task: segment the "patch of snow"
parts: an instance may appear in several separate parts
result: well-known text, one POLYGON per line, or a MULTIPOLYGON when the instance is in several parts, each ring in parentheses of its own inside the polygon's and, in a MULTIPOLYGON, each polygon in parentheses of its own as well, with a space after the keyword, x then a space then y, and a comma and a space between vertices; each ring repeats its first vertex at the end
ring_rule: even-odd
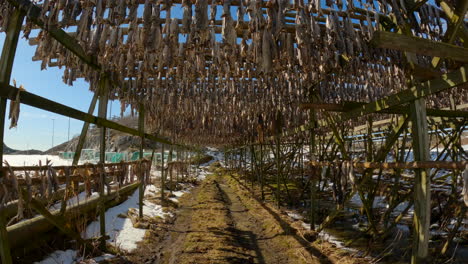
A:
POLYGON ((77 252, 78 251, 69 249, 65 251, 59 250, 52 253, 47 257, 43 260, 39 262, 34 262, 37 264, 70 264, 75 263, 75 262, 80 260, 81 259, 77 257, 77 252))
POLYGON ((398 230, 399 230, 403 233, 405 234, 409 234, 410 232, 410 230, 408 226, 406 225, 401 224, 397 224, 396 226, 398 230))
MULTIPOLYGON (((388 206, 389 206, 385 200, 385 196, 375 196, 373 203, 373 208, 388 208, 388 206)), ((351 203, 356 206, 359 207, 363 206, 363 203, 359 195, 356 192, 350 200, 350 204, 351 203)))
POLYGON ((286 211, 287 215, 293 219, 296 220, 301 220, 303 219, 302 215, 299 214, 291 211, 286 211))
MULTIPOLYGON (((126 201, 121 204, 107 210, 105 216, 107 233, 110 237, 107 241, 114 244, 121 249, 130 252, 137 248, 137 242, 142 241, 145 235, 146 230, 133 227, 133 225, 130 219, 118 217, 118 215, 125 215, 130 208, 138 208, 139 192, 137 189, 126 201)), ((144 200, 143 209, 143 214, 150 217, 165 217, 170 216, 173 214, 164 212, 161 205, 144 200)), ((100 236, 99 216, 98 219, 89 224, 85 232, 82 233, 83 238, 91 238, 100 236)), ((153 185, 148 185, 145 189, 145 196, 154 196, 161 190, 153 185)), ((174 192, 175 196, 175 202, 185 191, 174 192)))
MULTIPOLYGON (((67 203, 67 207, 70 206, 78 205, 79 204, 87 201, 88 200, 99 196, 99 193, 97 192, 93 192, 90 197, 86 197, 86 191, 79 193, 78 196, 75 196, 68 200, 67 203)), ((61 209, 61 202, 57 202, 48 209, 57 209, 55 210, 61 209)))
POLYGON ((4 155, 3 157, 4 161, 7 161, 10 165, 11 166, 38 166, 40 160, 42 163, 42 165, 45 165, 47 160, 51 161, 53 167, 54 166, 59 166, 72 165, 72 160, 69 160, 63 159, 56 155, 4 155))
POLYGON ((115 255, 109 254, 104 254, 104 255, 96 257, 91 260, 94 260, 96 262, 101 262, 103 261, 112 259, 116 257, 115 255))
MULTIPOLYGON (((107 241, 114 244, 121 249, 129 252, 137 248, 136 242, 142 241, 147 230, 134 228, 130 218, 121 218, 117 216, 120 214, 126 214, 129 208, 138 208, 138 189, 126 201, 121 204, 107 210, 105 216, 106 228, 106 232, 110 237, 107 241)), ((100 231, 99 216, 98 219, 89 224, 86 229, 82 234, 82 237, 86 239, 100 236, 100 231)))

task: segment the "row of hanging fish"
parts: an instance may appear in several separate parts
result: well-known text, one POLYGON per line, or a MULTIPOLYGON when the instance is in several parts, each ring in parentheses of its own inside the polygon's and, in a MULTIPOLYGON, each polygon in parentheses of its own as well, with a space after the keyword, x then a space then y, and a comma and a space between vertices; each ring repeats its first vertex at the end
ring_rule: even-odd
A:
MULTIPOLYGON (((309 113, 299 109, 298 104, 309 100, 311 94, 318 93, 324 102, 335 103, 346 101, 369 102, 399 91, 407 86, 404 58, 401 52, 375 48, 367 44, 374 32, 383 26, 394 27, 410 22, 416 34, 437 40, 444 34, 439 9, 427 3, 411 13, 404 1, 390 0, 386 1, 312 0, 307 3, 301 0, 290 1, 284 0, 217 1, 213 0, 106 0, 42 0, 37 2, 43 8, 39 18, 47 28, 58 27, 70 32, 87 54, 95 57, 104 71, 109 72, 114 84, 110 92, 110 99, 120 99, 123 113, 129 105, 133 112, 143 100, 145 105, 149 127, 175 140, 197 143, 223 144, 249 138, 255 139, 257 121, 260 115, 270 131, 276 111, 282 111, 285 128, 297 127, 309 120, 309 113)), ((89 81, 91 91, 97 91, 100 74, 84 63, 50 36, 45 29, 29 40, 37 46, 34 59, 42 62, 41 69, 55 66, 64 68, 63 81, 71 86, 78 77, 89 81)), ((0 30, 6 30, 12 7, 5 1, 0 4, 0 30)), ((431 57, 417 56, 417 63, 430 66, 431 57)), ((34 26, 27 20, 23 36, 28 37, 34 26)))

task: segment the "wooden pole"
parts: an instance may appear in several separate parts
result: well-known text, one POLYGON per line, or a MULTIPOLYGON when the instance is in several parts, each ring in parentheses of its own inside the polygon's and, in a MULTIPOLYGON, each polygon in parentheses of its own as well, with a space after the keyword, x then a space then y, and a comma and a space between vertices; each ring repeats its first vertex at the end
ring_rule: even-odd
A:
POLYGON ((277 200, 277 207, 280 208, 281 204, 281 198, 280 200, 281 190, 280 182, 281 174, 281 161, 280 156, 281 152, 280 147, 281 139, 280 141, 279 133, 278 136, 276 138, 276 155, 277 163, 276 161, 277 169, 277 175, 276 180, 277 188, 276 192, 277 200))
POLYGON ((164 144, 161 144, 161 179, 161 201, 164 202, 165 198, 165 183, 164 166, 164 152, 165 152, 164 148, 164 144))
MULTIPOLYGON (((431 204, 430 201, 430 178, 427 169, 415 169, 414 198, 414 219, 413 248, 411 262, 414 263, 426 263, 428 255, 429 229, 430 225, 431 204)), ((410 104, 412 127, 412 136, 415 161, 430 161, 430 151, 427 127, 427 120, 425 108, 425 98, 416 100, 410 104)))
MULTIPOLYGON (((8 85, 10 83, 13 64, 17 47, 19 36, 24 18, 24 14, 18 8, 9 19, 10 21, 8 26, 0 60, 0 83, 8 85)), ((2 208, 0 208, 0 250, 1 262, 5 264, 10 264, 12 261, 6 226, 6 220, 4 216, 2 208)), ((1 139, 0 148, 0 169, 3 165, 3 157, 4 135, 4 128, 7 98, 0 98, 0 141, 1 139)))
MULTIPOLYGON (((311 177, 310 182, 310 198, 311 202, 310 206, 310 229, 315 231, 316 213, 317 208, 316 199, 316 191, 317 193, 316 187, 317 183, 316 178, 317 178, 316 171, 317 170, 313 169, 310 176, 311 177)), ((314 161, 312 160, 316 158, 316 147, 315 128, 315 124, 310 130, 310 138, 309 153, 309 157, 310 161, 314 161)), ((316 119, 316 114, 314 109, 310 109, 310 121, 313 125, 316 119)))
MULTIPOLYGON (((106 243, 105 239, 106 235, 105 218, 105 207, 103 198, 105 194, 104 192, 105 178, 105 170, 103 166, 103 170, 100 176, 100 185, 99 194, 101 198, 101 202, 99 206, 100 222, 100 231, 101 239, 100 248, 104 251, 106 247, 106 243)), ((102 73, 99 84, 100 96, 99 101, 98 116, 105 119, 107 114, 108 95, 109 81, 107 77, 102 73)), ((105 164, 106 140, 106 127, 102 126, 100 129, 100 161, 99 161, 101 165, 105 164)))
POLYGON ((140 161, 139 166, 139 174, 140 172, 139 178, 140 182, 139 191, 139 214, 140 220, 143 216, 143 207, 144 189, 144 185, 145 183, 143 177, 143 169, 142 165, 143 153, 143 147, 145 138, 144 137, 144 108, 143 104, 140 104, 139 109, 139 120, 138 125, 139 131, 141 134, 141 141, 139 153, 139 157, 140 161))
MULTIPOLYGON (((73 159, 72 165, 75 166, 77 165, 81 156, 81 152, 83 148, 87 134, 90 122, 84 122, 79 139, 77 145, 73 159)), ((92 115, 94 112, 99 93, 97 90, 94 94, 88 110, 88 114, 92 115)))
POLYGON ((173 145, 170 145, 169 155, 168 160, 168 171, 170 179, 169 189, 170 191, 170 195, 172 195, 173 191, 173 171, 172 167, 169 167, 169 163, 172 162, 173 149, 173 145))
POLYGON ((259 171, 260 175, 261 193, 262 201, 266 200, 265 199, 264 188, 264 181, 263 168, 264 170, 263 163, 263 143, 260 143, 260 167, 259 171))

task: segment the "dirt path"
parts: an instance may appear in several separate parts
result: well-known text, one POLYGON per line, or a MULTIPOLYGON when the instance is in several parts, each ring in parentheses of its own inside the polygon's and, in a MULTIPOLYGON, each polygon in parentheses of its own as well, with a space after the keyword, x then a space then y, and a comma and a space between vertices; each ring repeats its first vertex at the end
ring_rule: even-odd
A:
POLYGON ((208 263, 298 263, 331 263, 331 261, 288 227, 256 201, 246 196, 235 182, 228 177, 212 176, 206 180, 181 202, 177 218, 157 244, 153 244, 153 248, 149 249, 153 254, 150 260, 143 263, 195 263, 199 264, 208 263))
POLYGON ((283 256, 281 249, 272 242, 271 238, 263 232, 262 223, 250 213, 241 201, 239 195, 232 190, 224 180, 220 185, 222 191, 229 208, 230 214, 235 224, 236 229, 241 233, 244 234, 243 241, 248 244, 250 248, 254 250, 256 254, 255 263, 286 263, 288 257, 283 256))

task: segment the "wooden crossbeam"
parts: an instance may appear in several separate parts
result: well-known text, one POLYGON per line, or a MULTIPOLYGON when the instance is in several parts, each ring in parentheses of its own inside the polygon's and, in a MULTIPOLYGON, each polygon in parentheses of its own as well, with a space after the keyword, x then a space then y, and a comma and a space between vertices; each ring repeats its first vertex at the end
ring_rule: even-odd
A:
POLYGON ((19 91, 19 89, 10 85, 6 85, 5 83, 0 83, 0 97, 6 98, 11 100, 15 100, 17 93, 20 92, 20 98, 21 103, 25 104, 44 110, 79 120, 112 129, 136 136, 144 137, 153 141, 165 144, 173 144, 171 141, 163 138, 141 132, 137 130, 106 119, 97 117, 59 103, 47 99, 25 91, 19 91))
MULTIPOLYGON (((366 105, 366 103, 356 102, 343 102, 342 104, 322 103, 304 103, 300 104, 300 108, 304 110, 309 109, 318 109, 327 111, 338 112, 344 112, 351 111, 356 108, 366 105)), ((453 110, 433 109, 426 109, 428 116, 445 117, 455 118, 457 117, 464 118, 468 118, 468 111, 453 110)), ((406 114, 410 111, 408 105, 403 107, 394 108, 386 109, 381 111, 382 113, 395 114, 406 114)))
POLYGON ((370 42, 370 44, 376 47, 398 50, 418 54, 444 58, 448 58, 466 63, 468 60, 468 49, 446 43, 438 42, 417 37, 394 33, 381 31, 374 32, 374 35, 370 42))
POLYGON ((442 75, 440 78, 428 81, 404 90, 398 93, 385 97, 374 102, 369 103, 346 113, 342 114, 340 121, 346 121, 353 118, 376 112, 380 112, 386 109, 410 102, 420 98, 428 96, 466 83, 468 80, 467 66, 462 66, 457 70, 447 74, 442 75))
MULTIPOLYGON (((449 169, 454 169, 463 170, 468 165, 468 161, 461 161, 457 162, 449 161, 418 161, 414 162, 352 162, 353 168, 368 169, 428 169, 432 168, 449 169)), ((318 161, 312 161, 309 163, 313 166, 337 166, 336 162, 318 161)))
MULTIPOLYGON (((462 85, 468 82, 467 66, 462 66, 457 70, 447 74, 440 76, 440 78, 427 81, 418 85, 378 100, 364 105, 342 114, 341 117, 335 122, 343 122, 362 116, 373 113, 381 112, 392 107, 408 103, 417 99, 462 85)), ((312 128, 314 124, 308 123, 284 132, 281 136, 286 137, 301 132, 306 131, 312 128)), ((326 121, 322 122, 321 126, 328 126, 326 121)))
MULTIPOLYGON (((454 13, 444 36, 443 37, 442 41, 452 44, 455 40, 460 27, 462 24, 464 20, 465 14, 468 8, 468 0, 459 0, 457 3, 457 7, 455 8, 454 13)), ((433 67, 435 68, 439 65, 440 61, 441 61, 439 57, 434 57, 431 62, 433 67)), ((468 42, 465 41, 463 44, 464 48, 468 48, 468 42)))

